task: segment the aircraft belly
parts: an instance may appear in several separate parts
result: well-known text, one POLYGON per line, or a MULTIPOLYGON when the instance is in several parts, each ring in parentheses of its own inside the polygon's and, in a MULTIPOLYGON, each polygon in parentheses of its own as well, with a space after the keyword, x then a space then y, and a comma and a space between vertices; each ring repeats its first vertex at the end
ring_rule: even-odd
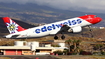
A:
POLYGON ((49 32, 43 32, 38 34, 36 33, 30 34, 29 37, 40 37, 44 36, 49 35, 49 32))

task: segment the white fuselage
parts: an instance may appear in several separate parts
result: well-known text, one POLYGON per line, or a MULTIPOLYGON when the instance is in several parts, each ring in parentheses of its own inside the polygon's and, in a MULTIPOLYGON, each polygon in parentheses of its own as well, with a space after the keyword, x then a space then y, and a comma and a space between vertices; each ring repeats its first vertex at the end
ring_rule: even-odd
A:
POLYGON ((64 24, 62 25, 67 25, 71 28, 77 27, 78 26, 83 27, 84 26, 91 25, 91 23, 87 22, 87 21, 77 17, 78 18, 74 18, 61 21, 57 22, 44 25, 32 28, 27 29, 23 31, 22 31, 12 34, 7 35, 6 37, 9 38, 14 35, 20 35, 15 38, 24 38, 29 37, 27 38, 34 37, 39 37, 49 35, 53 35, 57 33, 58 31, 59 33, 59 29, 60 30, 62 26, 60 25, 64 24))

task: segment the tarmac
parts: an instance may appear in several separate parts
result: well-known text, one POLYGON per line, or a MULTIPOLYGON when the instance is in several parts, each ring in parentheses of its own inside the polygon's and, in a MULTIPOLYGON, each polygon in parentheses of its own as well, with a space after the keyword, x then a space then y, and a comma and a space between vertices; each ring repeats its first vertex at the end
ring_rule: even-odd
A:
POLYGON ((57 56, 51 55, 0 55, 0 59, 6 59, 4 58, 9 59, 60 59, 56 57, 57 56))

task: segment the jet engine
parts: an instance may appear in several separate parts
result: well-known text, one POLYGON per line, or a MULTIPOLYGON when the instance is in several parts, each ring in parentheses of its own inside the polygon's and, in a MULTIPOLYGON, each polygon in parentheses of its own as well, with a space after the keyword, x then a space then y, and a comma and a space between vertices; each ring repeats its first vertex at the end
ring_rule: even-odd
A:
POLYGON ((71 28, 67 31, 69 32, 76 33, 78 33, 82 31, 82 28, 79 26, 71 28))

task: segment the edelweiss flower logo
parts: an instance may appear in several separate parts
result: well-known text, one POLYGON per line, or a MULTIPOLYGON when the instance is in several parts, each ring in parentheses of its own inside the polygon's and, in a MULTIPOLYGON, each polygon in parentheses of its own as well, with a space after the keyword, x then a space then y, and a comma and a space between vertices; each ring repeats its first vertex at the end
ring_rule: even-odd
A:
POLYGON ((10 33, 14 33, 18 32, 17 29, 18 29, 18 25, 10 19, 10 23, 6 23, 7 25, 7 27, 10 32, 10 33))

